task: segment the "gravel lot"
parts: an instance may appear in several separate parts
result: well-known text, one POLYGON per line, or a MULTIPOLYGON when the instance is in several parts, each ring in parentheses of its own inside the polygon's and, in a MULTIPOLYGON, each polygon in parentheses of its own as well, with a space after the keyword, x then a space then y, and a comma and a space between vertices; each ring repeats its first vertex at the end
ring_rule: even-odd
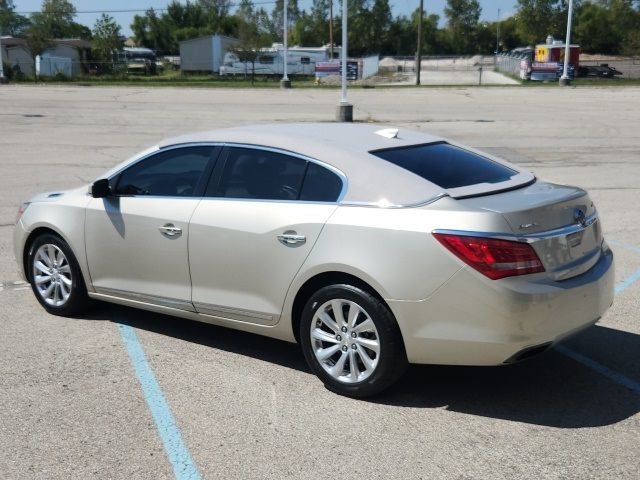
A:
POLYGON ((145 479, 173 478, 174 472, 121 336, 119 325, 133 326, 201 478, 453 478, 457 479, 544 478, 640 478, 640 324, 640 282, 631 281, 640 268, 640 217, 637 206, 640 189, 640 88, 514 88, 372 89, 349 92, 357 120, 429 131, 502 156, 534 171, 540 178, 587 187, 598 206, 607 238, 616 252, 619 293, 613 307, 598 325, 566 343, 569 350, 581 355, 582 363, 556 350, 523 364, 496 368, 414 366, 390 392, 367 402, 349 399, 330 394, 308 370, 296 345, 122 307, 102 305, 81 320, 48 316, 18 278, 11 245, 12 228, 18 203, 38 192, 74 187, 91 181, 104 170, 163 138, 194 130, 250 123, 294 121, 332 121, 339 98, 339 91, 100 88, 1 85, 0 90, 0 338, 0 477, 8 479, 108 478, 145 479))

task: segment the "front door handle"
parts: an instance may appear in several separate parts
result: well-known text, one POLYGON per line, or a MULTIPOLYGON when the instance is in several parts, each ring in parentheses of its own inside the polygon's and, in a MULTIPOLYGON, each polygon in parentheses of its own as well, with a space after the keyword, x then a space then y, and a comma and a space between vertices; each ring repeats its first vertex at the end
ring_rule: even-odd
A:
POLYGON ((297 234, 297 232, 289 230, 282 233, 284 234, 276 235, 279 242, 286 246, 298 246, 304 244, 306 241, 306 236, 297 234))
POLYGON ((171 237, 173 237, 181 235, 182 231, 181 227, 176 227, 174 224, 168 223, 158 228, 160 232, 164 235, 171 237))

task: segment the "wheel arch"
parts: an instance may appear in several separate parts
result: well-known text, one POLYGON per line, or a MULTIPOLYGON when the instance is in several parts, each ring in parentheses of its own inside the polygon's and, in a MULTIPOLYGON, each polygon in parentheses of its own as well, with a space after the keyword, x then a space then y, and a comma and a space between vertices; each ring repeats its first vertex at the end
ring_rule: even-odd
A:
POLYGON ((371 285, 357 276, 349 273, 338 271, 326 271, 315 275, 306 280, 298 290, 294 298, 291 309, 291 325, 296 341, 300 343, 299 334, 299 328, 303 309, 310 297, 320 289, 330 285, 339 284, 347 284, 362 289, 377 298, 382 304, 386 306, 393 315, 392 311, 388 304, 380 293, 371 285))
POLYGON ((29 282, 31 277, 29 268, 28 261, 29 252, 31 245, 35 239, 43 235, 48 234, 54 235, 66 241, 60 233, 54 229, 47 226, 39 226, 30 232, 25 240, 22 251, 22 264, 26 277, 29 282))
MULTIPOLYGON (((34 240, 43 235, 48 234, 56 236, 65 242, 74 255, 77 261, 79 262, 81 258, 73 248, 72 244, 66 236, 53 226, 46 224, 42 224, 33 229, 28 235, 25 240, 22 251, 22 265, 24 269, 25 276, 28 282, 31 283, 31 276, 28 262, 28 258, 30 247, 34 240)), ((84 270, 83 272, 82 264, 80 264, 80 268, 82 275, 82 280, 87 288, 89 287, 86 277, 84 270)))

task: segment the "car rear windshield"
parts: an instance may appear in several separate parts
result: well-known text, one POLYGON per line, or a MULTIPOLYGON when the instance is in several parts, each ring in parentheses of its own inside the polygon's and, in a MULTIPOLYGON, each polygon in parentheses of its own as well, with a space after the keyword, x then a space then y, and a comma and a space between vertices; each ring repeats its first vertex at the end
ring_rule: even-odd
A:
POLYGON ((445 189, 469 186, 484 183, 494 184, 506 181, 518 173, 509 168, 480 155, 443 142, 439 143, 372 151, 370 153, 405 169, 445 189))

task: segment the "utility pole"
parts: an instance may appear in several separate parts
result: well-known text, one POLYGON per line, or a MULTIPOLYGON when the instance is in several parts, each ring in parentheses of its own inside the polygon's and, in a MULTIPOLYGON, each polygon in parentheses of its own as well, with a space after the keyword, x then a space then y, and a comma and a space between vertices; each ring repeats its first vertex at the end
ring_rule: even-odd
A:
POLYGON ((281 82, 281 88, 286 89, 291 88, 291 83, 288 77, 288 11, 288 0, 284 0, 283 31, 283 44, 284 48, 283 53, 283 76, 281 82))
POLYGON ((416 85, 419 86, 421 81, 421 71, 422 49, 422 39, 423 19, 424 13, 423 0, 420 0, 419 13, 418 27, 417 40, 417 47, 415 64, 416 80, 416 85))
POLYGON ((569 0, 568 14, 567 27, 565 49, 565 53, 563 73, 558 83, 562 86, 566 86, 570 85, 569 70, 569 65, 571 49, 570 50, 571 34, 572 23, 573 9, 573 0, 569 0))
POLYGON ((347 31, 348 0, 342 0, 342 37, 341 60, 341 98, 337 113, 337 120, 343 122, 353 122, 353 105, 349 104, 347 100, 347 42, 348 38, 347 31))
POLYGON ((329 26, 330 48, 330 55, 329 60, 333 60, 334 49, 333 46, 334 45, 333 38, 333 0, 329 0, 329 13, 330 17, 329 26))
POLYGON ((2 40, 2 33, 0 30, 0 83, 6 83, 6 79, 4 75, 3 65, 3 61, 2 40))

